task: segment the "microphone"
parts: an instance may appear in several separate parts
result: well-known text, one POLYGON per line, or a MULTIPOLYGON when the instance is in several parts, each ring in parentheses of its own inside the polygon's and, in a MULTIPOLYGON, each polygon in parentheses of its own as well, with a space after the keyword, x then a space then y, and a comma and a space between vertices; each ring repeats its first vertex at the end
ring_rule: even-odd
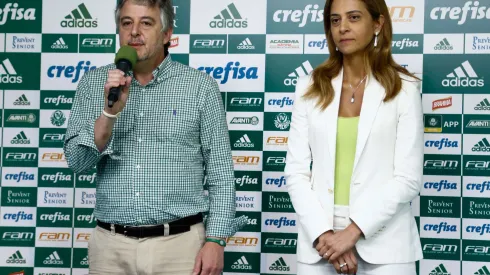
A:
MULTIPOLYGON (((120 48, 117 53, 115 59, 116 68, 124 72, 125 76, 127 76, 127 74, 137 62, 137 53, 135 49, 129 46, 125 45, 120 48)), ((116 87, 111 87, 109 91, 108 98, 108 107, 112 108, 115 102, 119 101, 119 97, 121 90, 121 86, 116 87)))

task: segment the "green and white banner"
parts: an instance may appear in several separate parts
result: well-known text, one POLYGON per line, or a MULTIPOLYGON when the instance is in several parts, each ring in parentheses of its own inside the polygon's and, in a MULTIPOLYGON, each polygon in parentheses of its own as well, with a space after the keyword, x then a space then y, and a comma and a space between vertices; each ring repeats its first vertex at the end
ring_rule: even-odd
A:
MULTIPOLYGON (((85 72, 112 62, 119 46, 113 14, 116 0, 10 0, 0 2, 0 116, 1 124, 0 275, 80 275, 88 273, 87 243, 95 226, 94 217, 96 170, 76 175, 67 166, 62 146, 77 84, 85 72)), ((226 109, 235 169, 237 215, 248 215, 248 225, 227 241, 224 274, 296 274, 296 244, 298 220, 289 198, 283 172, 297 78, 307 74, 329 57, 323 26, 323 0, 174 0, 175 28, 170 51, 174 60, 189 65, 214 77, 219 84, 226 109)), ((423 79, 422 94, 425 128, 424 182, 420 195, 412 203, 413 214, 419 226, 424 257, 416 266, 419 275, 449 275, 490 274, 490 69, 490 0, 387 0, 394 29, 392 49, 396 61, 423 79)))

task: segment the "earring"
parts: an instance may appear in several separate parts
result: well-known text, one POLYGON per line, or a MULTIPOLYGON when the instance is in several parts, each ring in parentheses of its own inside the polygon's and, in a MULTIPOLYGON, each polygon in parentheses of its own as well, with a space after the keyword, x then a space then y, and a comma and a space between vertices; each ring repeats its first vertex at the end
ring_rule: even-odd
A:
POLYGON ((378 43, 378 32, 376 32, 375 35, 374 47, 376 47, 378 43))
POLYGON ((338 47, 336 47, 336 51, 338 51, 338 47))

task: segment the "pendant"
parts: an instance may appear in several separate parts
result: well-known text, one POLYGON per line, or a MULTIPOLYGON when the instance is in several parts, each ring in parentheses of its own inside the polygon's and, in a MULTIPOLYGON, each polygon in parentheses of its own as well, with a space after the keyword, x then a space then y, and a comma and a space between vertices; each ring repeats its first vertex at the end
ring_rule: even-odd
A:
POLYGON ((352 103, 354 103, 355 100, 353 96, 350 101, 352 103))

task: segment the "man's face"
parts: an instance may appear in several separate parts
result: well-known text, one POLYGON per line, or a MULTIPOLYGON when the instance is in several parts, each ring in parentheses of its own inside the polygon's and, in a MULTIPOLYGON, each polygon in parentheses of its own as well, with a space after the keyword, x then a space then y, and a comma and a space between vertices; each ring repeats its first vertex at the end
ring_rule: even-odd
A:
POLYGON ((153 7, 149 7, 142 5, 137 5, 128 0, 123 6, 120 11, 119 27, 120 45, 128 45, 136 49, 138 57, 138 61, 143 61, 153 58, 158 53, 163 52, 164 44, 170 40, 172 33, 171 29, 167 32, 162 32, 162 23, 160 17, 160 11, 158 6, 153 7))

